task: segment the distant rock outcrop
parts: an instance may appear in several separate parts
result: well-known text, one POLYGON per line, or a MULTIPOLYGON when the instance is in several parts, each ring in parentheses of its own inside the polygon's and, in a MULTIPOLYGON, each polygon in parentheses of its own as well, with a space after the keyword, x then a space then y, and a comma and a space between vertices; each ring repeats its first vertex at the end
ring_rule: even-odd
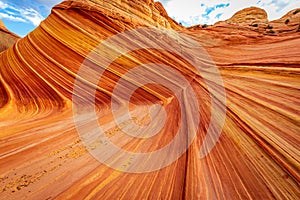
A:
POLYGON ((246 8, 234 14, 230 19, 226 20, 227 23, 232 24, 249 24, 247 25, 263 23, 268 23, 268 16, 265 10, 255 7, 249 7, 251 8, 246 8))
MULTIPOLYGON (((266 11, 262 9, 255 7, 250 7, 237 12, 230 19, 223 21, 216 22, 213 26, 209 26, 209 30, 222 30, 226 34, 232 35, 237 33, 237 38, 243 35, 247 35, 253 38, 262 37, 263 35, 272 36, 276 36, 281 35, 298 32, 300 31, 300 9, 295 9, 289 12, 281 18, 273 21, 269 21, 266 11)), ((195 26, 187 29, 194 30, 201 29, 201 26, 195 26)))
POLYGON ((19 38, 20 40, 20 37, 15 34, 11 33, 5 26, 1 19, 0 20, 0 39, 1 37, 0 44, 0 52, 1 52, 7 49, 13 45, 19 38))
POLYGON ((296 9, 295 9, 289 12, 281 18, 277 20, 271 21, 270 24, 273 28, 274 33, 281 34, 283 34, 293 32, 300 32, 300 8, 296 9))

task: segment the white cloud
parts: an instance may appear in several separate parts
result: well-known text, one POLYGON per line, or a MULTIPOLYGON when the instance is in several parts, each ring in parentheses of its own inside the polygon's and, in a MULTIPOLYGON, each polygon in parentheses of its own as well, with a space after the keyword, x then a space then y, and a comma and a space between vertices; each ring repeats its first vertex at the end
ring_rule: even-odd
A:
POLYGON ((44 18, 38 11, 32 8, 25 8, 21 7, 21 8, 11 5, 9 5, 5 3, 0 0, 0 10, 2 10, 0 17, 0 18, 4 18, 8 20, 19 22, 22 22, 31 23, 35 26, 38 26, 40 23, 44 18))
POLYGON ((8 4, 4 3, 5 2, 0 1, 0 9, 4 9, 8 8, 8 4))
POLYGON ((268 14, 270 20, 277 19, 281 17, 289 11, 295 8, 300 7, 300 0, 161 0, 169 15, 177 21, 181 22, 185 25, 206 24, 213 24, 218 21, 229 19, 233 14, 242 9, 253 6, 259 7, 265 9, 268 14), (216 6, 222 4, 223 6, 216 6), (224 5, 230 4, 228 6, 224 6, 224 5))
POLYGON ((42 15, 35 10, 30 8, 28 9, 20 9, 19 11, 21 16, 31 22, 33 25, 38 26, 40 23, 44 18, 45 17, 41 16, 42 15))
POLYGON ((23 20, 25 19, 19 17, 15 17, 15 16, 0 12, 0 19, 6 19, 11 21, 20 22, 26 22, 26 20, 23 20))
POLYGON ((64 0, 36 0, 36 2, 46 7, 51 8, 55 5, 63 1, 64 0))

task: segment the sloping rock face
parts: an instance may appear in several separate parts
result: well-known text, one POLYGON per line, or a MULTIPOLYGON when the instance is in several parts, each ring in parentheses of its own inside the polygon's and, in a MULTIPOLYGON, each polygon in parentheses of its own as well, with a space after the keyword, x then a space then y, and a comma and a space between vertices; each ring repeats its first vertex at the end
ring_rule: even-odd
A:
POLYGON ((3 22, 4 21, 0 20, 0 26, 2 30, 3 28, 4 27, 5 27, 3 22))
POLYGON ((178 29, 178 24, 168 16, 160 3, 151 1, 134 1, 120 0, 112 2, 104 0, 94 0, 88 1, 80 0, 78 1, 67 1, 57 6, 58 9, 78 9, 87 11, 94 12, 105 15, 116 21, 113 22, 119 21, 118 25, 124 28, 124 26, 133 27, 143 26, 148 25, 159 27, 178 29))
POLYGON ((121 0, 117 1, 100 0, 86 1, 64 1, 54 7, 50 16, 34 31, 0 55, 0 191, 2 199, 293 199, 299 199, 300 195, 300 136, 300 82, 299 31, 275 35, 269 35, 225 23, 204 29, 185 29, 169 18, 161 5, 150 0, 140 1, 121 0), (190 147, 181 153, 178 148, 171 148, 165 153, 155 153, 177 140, 176 147, 190 147), (141 31, 131 32, 142 27, 157 30, 168 30, 167 34, 141 31), (155 125, 141 132, 136 127, 148 127, 152 120, 155 125), (211 58, 201 51, 198 45, 202 46, 211 58), (173 162, 167 163, 174 154, 176 158, 173 162), (223 88, 226 92, 226 102, 222 94, 223 88), (217 71, 206 71, 216 66, 217 71), (221 129, 220 136, 213 131, 221 129), (187 36, 178 38, 178 33, 187 36), (193 61, 201 64, 192 66, 193 61), (121 154, 116 148, 124 149, 121 154), (195 92, 186 93, 190 88, 195 92), (138 158, 147 155, 145 160, 138 158), (225 106, 226 114, 221 112, 225 106), (177 132, 183 133, 176 138, 177 132), (198 66, 202 74, 197 73, 198 66))
POLYGON ((13 45, 19 38, 20 37, 16 35, 7 30, 7 29, 2 21, 0 19, 0 35, 1 39, 0 46, 0 52, 1 52, 7 49, 13 45))

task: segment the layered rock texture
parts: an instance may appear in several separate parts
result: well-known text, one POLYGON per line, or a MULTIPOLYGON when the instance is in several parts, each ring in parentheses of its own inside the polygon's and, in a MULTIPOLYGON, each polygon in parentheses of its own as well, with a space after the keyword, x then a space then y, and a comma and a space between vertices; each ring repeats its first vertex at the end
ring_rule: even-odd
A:
POLYGON ((8 30, 7 29, 2 21, 0 19, 0 39, 1 37, 0 46, 0 52, 1 52, 7 49, 13 45, 20 37, 12 33, 8 30))
MULTIPOLYGON (((300 58, 299 12, 293 11, 277 21, 268 22, 264 11, 252 7, 240 12, 226 22, 221 22, 207 28, 184 28, 168 17, 162 5, 151 0, 135 1, 120 0, 116 1, 104 0, 76 1, 64 2, 54 7, 50 16, 35 30, 0 55, 0 199, 185 199, 300 199, 300 58), (176 31, 196 41, 206 50, 217 67, 223 80, 227 98, 226 102, 221 101, 221 83, 216 80, 217 74, 209 73, 202 77, 197 74, 194 67, 182 57, 163 50, 150 48, 135 50, 118 56, 102 74, 101 78, 94 84, 87 78, 94 76, 89 70, 78 75, 83 63, 89 62, 97 72, 103 70, 101 64, 111 55, 108 50, 105 58, 99 61, 88 56, 101 42, 117 34, 142 27, 155 27, 176 31), (90 150, 107 145, 104 141, 100 140, 89 146, 84 145, 83 138, 79 137, 78 129, 93 133, 96 127, 89 111, 89 100, 84 99, 85 94, 94 97, 98 125, 104 127, 105 135, 110 141, 129 152, 145 153, 156 151, 173 141, 181 122, 185 135, 180 140, 185 146, 192 130, 197 129, 196 135, 187 151, 171 164, 156 171, 141 173, 128 173, 125 169, 145 163, 134 163, 134 156, 121 164, 119 170, 104 165, 91 155, 90 150), (146 126, 152 118, 146 115, 150 110, 156 113, 152 120, 166 119, 159 133, 149 138, 134 138, 124 134, 123 129, 134 134, 135 130, 124 118, 124 112, 129 112, 134 123, 146 126), (211 118, 221 119, 221 115, 216 111, 226 105, 226 116, 220 137, 211 152, 202 159, 199 155, 209 127, 216 129, 221 125, 218 120, 210 125, 211 118), (186 95, 186 86, 178 76, 172 76, 173 70, 168 74, 162 74, 159 68, 153 66, 129 76, 128 72, 139 65, 153 63, 170 67, 186 79, 195 93, 199 110, 195 109, 190 96, 186 95), (275 33, 267 33, 267 27, 252 27, 253 23, 263 23, 272 25, 275 33), (122 97, 138 86, 129 100, 129 110, 122 109, 127 100, 122 97), (156 76, 158 84, 142 84, 144 79, 154 80, 156 76), (86 84, 74 91, 75 79, 86 84), (122 79, 121 93, 114 93, 117 83, 122 79), (198 116, 200 120, 197 127, 192 126, 194 119, 198 116), (112 113, 112 101, 117 104, 116 113, 112 113), (162 84, 166 82, 177 91, 172 91, 162 84), (180 107, 186 108, 184 113, 180 112, 180 107), (122 124, 116 125, 116 120, 121 120, 122 124), (213 91, 208 90, 208 85, 212 85, 213 91), (217 106, 215 110, 211 109, 213 103, 217 106), (75 125, 74 112, 77 116, 75 125)), ((154 36, 141 39, 139 35, 123 38, 124 45, 140 46, 129 41, 141 40, 156 43, 165 39, 154 36)), ((204 64, 199 68, 208 69, 212 63, 205 57, 190 57, 204 64)), ((160 159, 150 160, 150 166, 165 161, 163 155, 160 159)), ((110 47, 121 52, 122 48, 110 47)), ((116 162, 121 158, 115 155, 116 162)), ((168 153, 173 154, 176 148, 168 153)))
POLYGON ((233 15, 230 19, 226 20, 226 22, 233 24, 244 24, 263 23, 267 23, 268 21, 268 17, 266 11, 260 8, 254 7, 250 7, 252 8, 247 8, 240 11, 233 15))

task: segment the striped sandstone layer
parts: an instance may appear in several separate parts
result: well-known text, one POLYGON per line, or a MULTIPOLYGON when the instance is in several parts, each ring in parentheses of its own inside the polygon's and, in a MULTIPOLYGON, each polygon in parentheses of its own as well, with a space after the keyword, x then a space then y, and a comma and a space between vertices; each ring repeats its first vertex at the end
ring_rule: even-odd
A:
MULTIPOLYGON (((77 0, 64 2, 54 7, 50 16, 35 30, 0 55, 0 196, 4 199, 172 199, 299 199, 300 195, 300 83, 299 56, 300 33, 295 31, 277 35, 263 33, 239 26, 235 26, 225 23, 204 29, 185 29, 169 18, 160 3, 155 3, 151 0, 135 1, 120 0, 116 1, 104 0, 82 1, 77 0), (126 78, 126 72, 141 63, 161 63, 179 71, 189 82, 196 94, 198 101, 199 113, 190 108, 188 100, 183 105, 189 115, 195 116, 200 114, 201 118, 196 137, 190 147, 180 158, 170 165, 157 171, 146 173, 127 173, 106 166, 97 161, 83 144, 79 136, 73 120, 72 97, 76 96, 81 97, 81 93, 74 93, 74 83, 79 69, 90 52, 104 40, 116 34, 140 27, 159 27, 184 33, 201 44, 213 59, 222 76, 227 96, 226 105, 227 109, 226 118, 219 141, 206 158, 199 159, 200 149, 205 137, 212 114, 211 109, 212 99, 202 78, 193 74, 194 70, 182 58, 169 53, 155 50, 134 51, 127 55, 118 57, 105 73, 97 86, 95 101, 100 124, 107 128, 105 134, 112 141, 123 146, 127 151, 140 152, 150 152, 163 147, 173 139, 182 117, 179 110, 179 103, 173 92, 159 85, 147 85, 135 91, 130 101, 130 113, 137 118, 137 123, 147 123, 147 107, 163 105, 167 114, 167 121, 161 132, 153 138, 128 140, 119 132, 124 128, 129 128, 125 122, 122 127, 111 126, 113 119, 111 109, 112 93, 121 76, 126 78)), ((89 113, 85 113, 86 105, 84 101, 75 105, 82 113, 79 126, 87 131, 94 129, 89 113)), ((173 77, 173 84, 182 87, 177 77, 173 77)), ((144 72, 143 76, 148 77, 156 68, 144 72)), ((215 82, 213 73, 210 80, 218 89, 219 83, 215 82)), ((133 80, 126 82, 125 87, 138 83, 133 80)), ((189 124, 188 120, 184 125, 188 136, 189 124)), ((129 41, 137 38, 124 38, 129 41)), ((152 163, 163 162, 158 159, 152 163)), ((160 77, 163 83, 165 77, 160 77)), ((124 166, 132 164, 128 162, 124 166)))

